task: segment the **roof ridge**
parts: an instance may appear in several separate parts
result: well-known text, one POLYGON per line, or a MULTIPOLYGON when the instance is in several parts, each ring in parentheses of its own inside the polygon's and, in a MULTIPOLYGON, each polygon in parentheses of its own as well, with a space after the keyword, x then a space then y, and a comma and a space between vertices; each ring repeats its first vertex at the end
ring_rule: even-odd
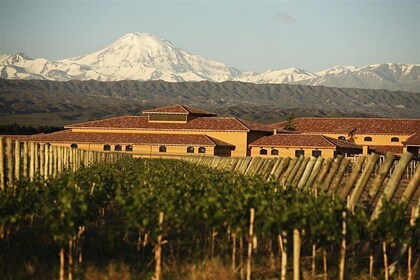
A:
POLYGON ((181 104, 178 104, 173 107, 179 106, 187 112, 185 113, 191 113, 191 111, 186 108, 185 105, 181 104))
MULTIPOLYGON (((298 117, 293 120, 302 119, 359 119, 370 119, 387 120, 409 120, 420 121, 420 119, 418 118, 396 118, 378 117, 309 117, 306 116, 302 117, 298 117)), ((279 123, 283 121, 280 121, 276 123, 279 123)))
POLYGON ((204 136, 208 139, 216 146, 217 145, 213 140, 212 138, 205 134, 200 134, 198 135, 203 135, 204 136))
POLYGON ((334 146, 336 147, 338 146, 331 141, 330 140, 329 138, 331 138, 320 134, 320 136, 326 140, 328 142, 334 146))
POLYGON ((249 130, 247 131, 251 131, 251 128, 249 127, 245 124, 243 122, 240 118, 234 117, 230 117, 234 119, 247 129, 249 130))
POLYGON ((88 121, 82 122, 66 125, 65 124, 64 128, 76 125, 91 123, 107 120, 111 120, 120 118, 129 117, 143 117, 145 116, 131 115, 124 115, 122 116, 117 116, 109 118, 105 118, 101 119, 88 121))

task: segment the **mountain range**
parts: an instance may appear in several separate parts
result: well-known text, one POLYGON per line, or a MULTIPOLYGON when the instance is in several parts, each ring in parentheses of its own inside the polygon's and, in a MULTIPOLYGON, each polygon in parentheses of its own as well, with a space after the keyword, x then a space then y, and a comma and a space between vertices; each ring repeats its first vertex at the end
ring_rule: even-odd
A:
POLYGON ((131 80, 141 81, 160 80, 171 82, 196 81, 209 81, 213 82, 234 81, 239 81, 260 84, 292 84, 349 88, 386 89, 396 91, 420 92, 420 64, 406 64, 390 63, 370 65, 362 67, 348 66, 336 66, 326 70, 315 73, 301 69, 294 68, 279 70, 270 70, 260 73, 242 71, 222 63, 191 54, 175 46, 170 42, 152 34, 136 33, 129 33, 103 49, 88 55, 56 61, 52 61, 42 58, 33 59, 24 53, 20 52, 10 55, 0 55, 0 77, 4 79, 28 79, 59 81, 82 80, 112 81, 131 80))

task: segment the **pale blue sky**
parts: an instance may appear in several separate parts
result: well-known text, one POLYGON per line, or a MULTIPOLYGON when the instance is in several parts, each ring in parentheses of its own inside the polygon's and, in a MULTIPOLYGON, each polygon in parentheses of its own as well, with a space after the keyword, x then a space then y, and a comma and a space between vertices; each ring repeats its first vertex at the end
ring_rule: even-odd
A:
POLYGON ((0 54, 8 54, 21 51, 34 58, 43 57, 51 60, 55 60, 83 55, 102 49, 128 32, 152 33, 171 41, 174 45, 194 54, 222 62, 242 70, 250 70, 260 72, 270 69, 280 69, 292 67, 302 68, 311 71, 318 71, 337 65, 349 65, 362 66, 370 64, 389 62, 406 63, 420 63, 420 1, 192 1, 63 1, 24 1, 16 0, 12 1, 0 0, 0 54))

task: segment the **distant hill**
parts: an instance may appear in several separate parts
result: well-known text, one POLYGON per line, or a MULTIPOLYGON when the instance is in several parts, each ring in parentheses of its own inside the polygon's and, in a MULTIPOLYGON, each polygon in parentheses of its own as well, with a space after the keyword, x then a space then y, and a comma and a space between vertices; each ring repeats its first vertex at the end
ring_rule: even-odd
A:
POLYGON ((199 82, 183 82, 175 83, 160 81, 134 81, 100 82, 92 80, 59 82, 42 80, 12 80, 0 79, 0 124, 44 125, 59 126, 76 122, 129 114, 138 114, 145 109, 164 105, 183 104, 197 107, 212 111, 222 116, 230 115, 265 123, 273 123, 284 119, 293 112, 295 116, 340 116, 420 118, 420 94, 397 91, 362 89, 346 89, 317 86, 267 84, 257 84, 231 81, 219 83, 205 81, 199 82))

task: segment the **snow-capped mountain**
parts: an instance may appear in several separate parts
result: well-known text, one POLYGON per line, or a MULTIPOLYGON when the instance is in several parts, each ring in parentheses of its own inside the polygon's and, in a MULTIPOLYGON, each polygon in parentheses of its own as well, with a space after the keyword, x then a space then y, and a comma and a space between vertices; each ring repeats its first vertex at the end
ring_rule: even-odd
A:
POLYGON ((295 68, 288 68, 290 69, 276 70, 269 70, 261 74, 259 74, 249 77, 247 81, 255 83, 293 83, 312 79, 317 77, 319 77, 315 74, 301 69, 295 68))
POLYGON ((23 53, 0 56, 0 77, 7 79, 41 79, 61 81, 74 80, 87 80, 92 79, 102 81, 133 80, 161 80, 174 82, 207 80, 215 82, 220 82, 230 80, 257 83, 282 83, 312 85, 322 85, 332 87, 343 87, 399 90, 415 92, 420 92, 420 64, 397 64, 393 63, 370 65, 358 68, 354 66, 337 66, 315 73, 296 68, 277 70, 270 70, 262 73, 244 72, 220 62, 215 61, 191 54, 175 46, 170 42, 151 34, 129 33, 102 50, 83 56, 53 62, 42 58, 33 59, 23 53))

